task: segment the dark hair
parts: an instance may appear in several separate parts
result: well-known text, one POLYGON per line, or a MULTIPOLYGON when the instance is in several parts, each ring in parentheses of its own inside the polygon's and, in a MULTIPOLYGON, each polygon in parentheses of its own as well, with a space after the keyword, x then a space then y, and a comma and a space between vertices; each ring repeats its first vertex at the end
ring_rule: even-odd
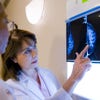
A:
POLYGON ((0 3, 0 20, 2 20, 2 19, 7 17, 6 12, 5 14, 4 8, 1 2, 0 3))
POLYGON ((17 53, 20 49, 22 45, 23 40, 24 41, 28 43, 30 43, 29 39, 30 40, 34 41, 35 45, 37 42, 35 35, 35 34, 25 30, 17 29, 17 26, 15 30, 14 28, 14 30, 9 33, 11 33, 9 39, 7 47, 5 52, 2 56, 3 60, 3 67, 1 69, 1 75, 4 81, 5 80, 6 80, 10 78, 17 80, 18 80, 18 75, 20 75, 21 70, 22 70, 20 66, 19 67, 18 63, 13 63, 15 62, 11 59, 15 58, 17 53))

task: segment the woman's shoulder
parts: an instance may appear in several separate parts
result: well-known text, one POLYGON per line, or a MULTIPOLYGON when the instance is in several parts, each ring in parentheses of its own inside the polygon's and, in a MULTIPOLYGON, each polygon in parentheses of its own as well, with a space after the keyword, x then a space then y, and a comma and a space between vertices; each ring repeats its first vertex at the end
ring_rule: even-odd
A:
POLYGON ((17 81, 13 79, 9 79, 6 81, 4 82, 9 85, 11 87, 18 87, 19 85, 19 81, 17 81))
POLYGON ((7 84, 11 83, 9 84, 15 83, 15 80, 11 79, 9 79, 5 81, 7 84))

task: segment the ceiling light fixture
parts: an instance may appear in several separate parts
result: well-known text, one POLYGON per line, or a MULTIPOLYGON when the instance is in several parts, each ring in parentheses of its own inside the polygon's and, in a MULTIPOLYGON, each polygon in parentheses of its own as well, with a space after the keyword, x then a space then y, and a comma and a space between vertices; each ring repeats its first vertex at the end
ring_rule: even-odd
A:
POLYGON ((42 15, 44 7, 44 0, 33 0, 26 6, 25 10, 26 14, 26 16, 28 20, 31 24, 37 24, 35 23, 39 22, 40 19, 42 15))

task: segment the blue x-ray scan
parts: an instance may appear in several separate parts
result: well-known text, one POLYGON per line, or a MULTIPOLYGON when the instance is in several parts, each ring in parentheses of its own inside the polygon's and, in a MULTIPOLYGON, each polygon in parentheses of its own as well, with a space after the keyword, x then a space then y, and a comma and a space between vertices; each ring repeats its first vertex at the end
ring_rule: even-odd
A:
POLYGON ((66 53, 67 55, 66 60, 69 61, 74 61, 75 57, 76 57, 75 53, 78 52, 80 53, 83 48, 88 44, 89 46, 89 48, 86 54, 84 55, 87 56, 91 59, 92 62, 100 62, 100 43, 99 45, 100 37, 100 6, 78 15, 77 15, 73 17, 68 20, 67 19, 66 26, 67 26, 66 29, 67 30, 66 33, 66 48, 67 46, 66 53))
POLYGON ((89 48, 87 52, 87 56, 91 56, 91 55, 94 51, 95 50, 96 38, 96 33, 93 26, 91 25, 93 24, 87 23, 87 31, 86 40, 86 44, 90 45, 89 46, 89 48))
POLYGON ((70 54, 73 49, 74 45, 74 43, 73 39, 72 34, 69 34, 68 41, 68 56, 70 54))
POLYGON ((68 53, 67 51, 68 55, 72 52, 74 46, 74 42, 72 34, 70 30, 70 22, 68 25, 69 29, 69 33, 68 40, 68 53))

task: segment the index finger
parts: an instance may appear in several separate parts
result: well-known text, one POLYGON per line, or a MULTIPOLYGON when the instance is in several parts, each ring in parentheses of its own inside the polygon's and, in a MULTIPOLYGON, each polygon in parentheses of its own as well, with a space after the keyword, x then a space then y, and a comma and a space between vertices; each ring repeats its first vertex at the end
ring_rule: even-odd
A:
POLYGON ((86 45, 84 49, 80 52, 79 56, 81 57, 85 57, 84 56, 87 51, 89 47, 89 45, 86 45))

